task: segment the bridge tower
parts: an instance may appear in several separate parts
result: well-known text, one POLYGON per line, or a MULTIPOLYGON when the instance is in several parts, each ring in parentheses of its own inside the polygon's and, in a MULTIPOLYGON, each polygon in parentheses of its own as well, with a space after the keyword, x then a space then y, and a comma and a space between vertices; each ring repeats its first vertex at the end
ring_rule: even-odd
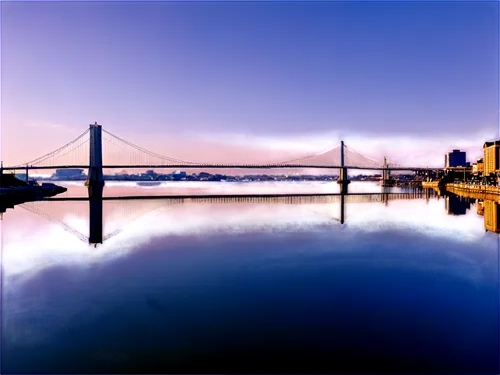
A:
POLYGON ((348 190, 348 185, 350 182, 348 179, 347 168, 345 167, 344 158, 344 143, 345 142, 341 141, 341 149, 340 147, 341 155, 341 164, 340 173, 338 181, 337 181, 340 185, 341 194, 347 194, 348 190))
POLYGON ((104 181, 102 169, 102 127, 95 122, 95 124, 90 124, 90 157, 88 174, 88 178, 85 184, 88 188, 101 187, 101 189, 104 185, 104 181))
POLYGON ((390 171, 388 168, 387 159, 384 155, 383 173, 382 178, 382 186, 384 187, 388 187, 392 186, 392 181, 390 175, 390 171))

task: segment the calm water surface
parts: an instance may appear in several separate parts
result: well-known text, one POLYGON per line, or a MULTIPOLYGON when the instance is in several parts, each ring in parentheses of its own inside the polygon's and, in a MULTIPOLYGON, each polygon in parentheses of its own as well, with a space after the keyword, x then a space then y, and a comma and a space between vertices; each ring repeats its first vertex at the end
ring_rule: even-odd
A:
MULTIPOLYGON (((498 234, 485 230, 485 216, 478 214, 481 207, 476 203, 434 197, 427 199, 396 200, 385 203, 346 200, 344 225, 340 223, 340 201, 325 203, 303 200, 290 205, 273 202, 248 203, 235 201, 224 203, 156 200, 134 201, 103 201, 103 245, 91 246, 80 239, 89 234, 89 201, 34 202, 5 212, 2 223, 2 373, 220 373, 224 372, 437 373, 499 373, 499 285, 498 234)), ((339 193, 336 183, 194 183, 186 182, 144 188, 132 183, 109 183, 104 190, 106 196, 182 194, 339 193)), ((351 183, 349 192, 380 192, 380 187, 372 183, 351 183)), ((68 183, 67 197, 85 196, 86 190, 78 183, 68 183)))

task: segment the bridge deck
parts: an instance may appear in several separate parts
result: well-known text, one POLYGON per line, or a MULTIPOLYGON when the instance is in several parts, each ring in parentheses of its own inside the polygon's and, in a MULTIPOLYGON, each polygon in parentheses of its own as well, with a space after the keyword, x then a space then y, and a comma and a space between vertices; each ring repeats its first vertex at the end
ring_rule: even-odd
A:
MULTIPOLYGON (((356 166, 324 165, 290 164, 160 164, 158 165, 103 165, 101 169, 159 169, 163 168, 168 169, 249 169, 285 169, 289 168, 296 169, 339 169, 343 168, 361 170, 389 170, 410 171, 433 170, 438 170, 443 168, 413 167, 368 167, 356 166)), ((60 165, 38 166, 4 166, 3 170, 34 170, 76 169, 88 169, 89 165, 60 165)))

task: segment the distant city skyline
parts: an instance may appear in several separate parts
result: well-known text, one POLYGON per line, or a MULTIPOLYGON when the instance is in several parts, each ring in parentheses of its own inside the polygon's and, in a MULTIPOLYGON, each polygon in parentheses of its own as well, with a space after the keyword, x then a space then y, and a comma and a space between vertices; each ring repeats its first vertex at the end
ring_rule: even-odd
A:
POLYGON ((470 162, 482 156, 482 143, 499 137, 498 58, 498 5, 497 1, 475 2, 189 2, 9 2, 1 2, 2 32, 2 142, 1 156, 5 163, 15 164, 35 158, 60 146, 84 131, 94 120, 118 135, 153 151, 169 156, 191 160, 262 162, 322 151, 343 140, 364 155, 380 159, 385 155, 401 164, 442 165, 444 154, 454 149, 465 150, 470 162))

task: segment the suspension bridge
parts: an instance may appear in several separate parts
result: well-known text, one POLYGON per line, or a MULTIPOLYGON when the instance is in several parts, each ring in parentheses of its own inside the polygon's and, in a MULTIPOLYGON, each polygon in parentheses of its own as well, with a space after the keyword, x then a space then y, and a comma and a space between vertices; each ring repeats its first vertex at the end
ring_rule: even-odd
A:
POLYGON ((258 164, 250 163, 212 163, 205 161, 189 161, 163 155, 146 149, 109 132, 96 123, 90 125, 88 129, 70 142, 48 153, 37 158, 17 165, 1 166, 2 170, 26 170, 26 179, 30 170, 81 169, 88 169, 87 186, 104 186, 103 169, 158 169, 162 168, 209 169, 282 169, 287 168, 310 169, 336 169, 340 171, 338 182, 342 185, 343 191, 347 193, 348 178, 347 169, 368 170, 375 170, 382 171, 384 181, 390 179, 390 171, 424 171, 428 168, 412 166, 405 166, 392 163, 388 164, 386 158, 381 162, 365 156, 349 147, 343 142, 327 150, 313 154, 288 160, 284 160, 258 164), (104 164, 104 159, 110 160, 104 164))
POLYGON ((330 207, 339 209, 339 214, 328 217, 342 224, 346 221, 345 204, 372 203, 378 203, 387 204, 391 201, 401 200, 430 199, 436 196, 435 192, 428 189, 425 191, 417 190, 401 193, 307 194, 242 195, 238 196, 216 195, 192 196, 163 196, 141 197, 136 196, 91 198, 83 197, 63 197, 47 198, 39 201, 27 202, 18 206, 58 225, 82 241, 95 246, 121 233, 128 225, 142 217, 161 209, 170 209, 181 206, 190 205, 250 204, 281 205, 301 205, 310 206, 311 210, 320 214, 324 214, 311 209, 317 205, 326 205, 330 207), (81 222, 82 217, 88 223, 88 234, 83 234, 81 222), (81 223, 75 227, 75 222, 81 223))

